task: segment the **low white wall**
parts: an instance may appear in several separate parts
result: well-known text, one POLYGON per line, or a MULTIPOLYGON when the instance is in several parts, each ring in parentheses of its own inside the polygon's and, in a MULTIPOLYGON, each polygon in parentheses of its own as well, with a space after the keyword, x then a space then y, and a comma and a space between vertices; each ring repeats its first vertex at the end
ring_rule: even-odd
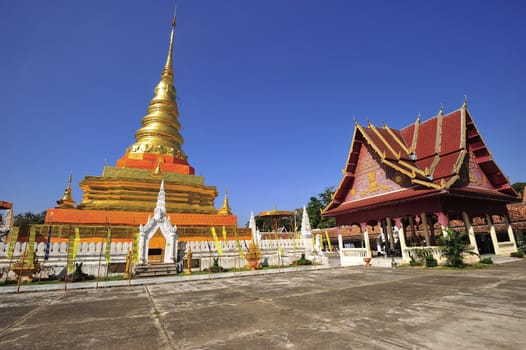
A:
MULTIPOLYGON (((192 252, 192 259, 200 259, 200 270, 204 270, 213 264, 213 259, 217 258, 220 266, 227 269, 244 267, 247 262, 240 254, 237 242, 232 240, 219 242, 224 254, 220 255, 214 241, 179 242, 179 254, 178 261, 186 263, 185 257, 189 247, 192 252)), ((331 263, 328 258, 321 255, 313 254, 305 249, 305 239, 279 239, 275 240, 263 240, 259 242, 259 248, 262 256, 261 261, 264 265, 275 266, 281 265, 285 266, 290 265, 304 253, 306 258, 318 263, 331 263), (281 257, 278 251, 281 250, 281 257)), ((105 275, 107 269, 106 258, 106 243, 85 243, 79 244, 75 263, 83 263, 82 271, 90 275, 105 275)), ((40 263, 43 263, 45 274, 64 275, 67 261, 67 252, 68 242, 62 243, 52 243, 50 247, 49 259, 43 262, 44 258, 46 243, 35 243, 35 252, 40 263)), ((16 242, 11 261, 7 257, 9 243, 0 242, 0 268, 6 270, 10 263, 14 263, 23 256, 27 243, 16 242)), ((111 254, 110 264, 125 263, 128 250, 132 248, 132 244, 127 242, 112 242, 110 250, 111 254)), ((243 255, 247 253, 250 241, 240 241, 241 249, 243 255)), ((332 264, 340 264, 333 261, 332 264)))

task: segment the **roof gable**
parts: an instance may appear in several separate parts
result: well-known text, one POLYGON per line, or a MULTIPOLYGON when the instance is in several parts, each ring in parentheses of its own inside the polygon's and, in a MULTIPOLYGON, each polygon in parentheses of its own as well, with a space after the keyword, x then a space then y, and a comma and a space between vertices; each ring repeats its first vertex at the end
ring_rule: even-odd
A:
MULTIPOLYGON (((342 179, 331 202, 325 210, 331 210, 343 203, 360 199, 368 193, 377 192, 376 195, 381 194, 382 187, 376 190, 374 182, 378 182, 378 172, 369 171, 365 177, 360 165, 374 159, 380 169, 390 169, 391 176, 384 171, 382 181, 392 181, 388 186, 399 183, 406 189, 448 189, 454 187, 461 188, 471 182, 461 180, 461 172, 463 165, 468 164, 467 170, 470 177, 487 178, 484 188, 514 197, 518 196, 493 160, 474 123, 464 102, 461 108, 444 116, 441 109, 439 114, 422 123, 419 116, 415 123, 400 130, 390 128, 386 125, 379 129, 370 123, 365 127, 356 123, 351 147, 342 179), (395 177, 401 177, 401 181, 394 182, 395 177), (367 177, 369 173, 373 178, 368 182, 367 177), (370 188, 366 189, 364 183, 369 183, 370 188), (473 156, 467 157, 468 152, 473 156)), ((386 187, 384 192, 389 192, 386 187)))

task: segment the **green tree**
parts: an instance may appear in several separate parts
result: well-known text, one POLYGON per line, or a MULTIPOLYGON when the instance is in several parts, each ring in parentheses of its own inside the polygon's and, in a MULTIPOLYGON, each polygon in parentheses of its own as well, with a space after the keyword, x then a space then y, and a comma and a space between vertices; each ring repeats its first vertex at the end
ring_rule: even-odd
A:
POLYGON ((458 268, 464 268, 464 254, 469 254, 478 255, 472 251, 470 245, 467 233, 461 233, 450 228, 447 228, 447 234, 440 237, 441 246, 442 254, 447 258, 446 265, 447 266, 458 268))
POLYGON ((320 228, 318 229, 333 227, 335 226, 335 217, 322 217, 321 212, 330 202, 334 193, 334 187, 332 186, 327 188, 316 197, 311 197, 309 202, 306 208, 310 221, 312 228, 320 228))
POLYGON ((33 213, 28 211, 24 213, 15 215, 14 225, 19 227, 24 224, 43 224, 45 220, 46 211, 44 211, 38 214, 33 213))
POLYGON ((526 182, 516 182, 511 185, 512 188, 519 193, 520 193, 521 197, 524 195, 524 187, 526 186, 526 182))

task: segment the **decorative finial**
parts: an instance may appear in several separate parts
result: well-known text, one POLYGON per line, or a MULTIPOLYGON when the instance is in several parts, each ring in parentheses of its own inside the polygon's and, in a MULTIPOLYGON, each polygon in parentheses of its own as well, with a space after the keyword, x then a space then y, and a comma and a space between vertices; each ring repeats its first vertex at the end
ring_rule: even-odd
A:
POLYGON ((172 23, 172 27, 175 27, 176 25, 176 4, 174 1, 174 13, 172 23))
POLYGON ((179 114, 176 99, 176 90, 174 84, 174 76, 172 60, 174 44, 174 40, 176 20, 176 11, 174 7, 174 16, 172 20, 169 47, 165 63, 161 73, 161 79, 154 90, 154 95, 147 109, 148 113, 142 120, 142 127, 135 132, 135 143, 127 149, 127 153, 143 154, 146 153, 162 155, 166 155, 187 162, 187 157, 182 149, 183 138, 180 132, 181 126, 178 120, 179 114))
POLYGON ((420 122, 421 118, 421 113, 419 112, 417 116, 417 118, 416 122, 420 122))
POLYGON ((223 206, 218 210, 218 214, 221 215, 232 215, 232 213, 231 209, 229 205, 228 198, 228 191, 225 187, 225 194, 223 202, 223 206))
POLYGON ((442 103, 440 103, 440 105, 439 114, 437 115, 442 116, 443 116, 443 114, 444 108, 442 103))
POLYGON ((354 114, 353 115, 353 120, 355 125, 357 125, 358 124, 356 118, 354 114))
POLYGON ((72 178, 72 174, 70 173, 68 180, 67 186, 62 197, 60 199, 56 201, 57 205, 55 208, 74 208, 75 206, 75 202, 72 197, 72 191, 71 186, 72 178))
POLYGON ((462 107, 463 108, 467 108, 467 95, 464 95, 464 101, 462 107))
POLYGON ((381 122, 384 128, 387 128, 387 126, 385 122, 385 121, 382 120, 381 122))

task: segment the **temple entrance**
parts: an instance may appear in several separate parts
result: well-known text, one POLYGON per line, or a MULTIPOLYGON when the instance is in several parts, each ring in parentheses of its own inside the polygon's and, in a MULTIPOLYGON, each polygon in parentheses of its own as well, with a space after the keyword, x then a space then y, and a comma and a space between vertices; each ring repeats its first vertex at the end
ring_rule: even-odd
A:
POLYGON ((479 252, 479 254, 495 254, 495 250, 493 244, 490 234, 486 232, 487 233, 476 233, 475 236, 477 245, 479 252))
POLYGON ((166 240, 159 228, 151 238, 148 243, 148 264, 160 264, 164 262, 164 251, 166 244, 166 240))

